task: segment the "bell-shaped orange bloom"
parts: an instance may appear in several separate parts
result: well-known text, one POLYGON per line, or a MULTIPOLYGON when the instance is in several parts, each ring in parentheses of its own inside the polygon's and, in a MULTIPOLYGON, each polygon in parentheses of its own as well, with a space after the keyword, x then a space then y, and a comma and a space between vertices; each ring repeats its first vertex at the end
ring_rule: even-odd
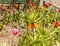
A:
POLYGON ((28 24, 28 27, 29 29, 32 28, 32 24, 28 24))
POLYGON ((28 24, 28 28, 30 29, 33 28, 37 28, 38 26, 38 24, 36 23, 30 23, 32 24, 28 24))
POLYGON ((33 23, 33 28, 37 28, 38 26, 38 24, 37 23, 33 23))
POLYGON ((17 7, 20 5, 16 4, 14 5, 17 7))

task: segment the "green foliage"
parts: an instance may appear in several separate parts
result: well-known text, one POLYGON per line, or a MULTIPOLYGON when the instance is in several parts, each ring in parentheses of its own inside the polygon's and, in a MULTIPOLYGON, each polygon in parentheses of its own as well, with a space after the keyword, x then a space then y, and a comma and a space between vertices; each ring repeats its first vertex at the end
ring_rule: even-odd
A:
MULTIPOLYGON (((38 6, 37 8, 39 9, 35 9, 35 7, 30 8, 28 9, 24 12, 20 10, 18 11, 14 9, 14 12, 13 13, 8 13, 8 12, 6 12, 3 14, 3 17, 2 20, 0 21, 0 30, 2 30, 3 27, 3 25, 9 24, 10 22, 12 24, 15 22, 15 24, 17 24, 18 28, 21 29, 20 27, 25 28, 26 30, 23 31, 24 32, 24 35, 23 34, 20 34, 21 32, 19 33, 19 37, 20 37, 18 46, 52 46, 53 44, 56 44, 57 45, 57 42, 60 43, 60 17, 59 16, 60 16, 60 13, 58 13, 57 11, 54 11, 53 7, 51 8, 50 7, 46 8, 46 10, 44 9, 44 7, 38 6), (27 23, 37 23, 38 24, 38 28, 35 29, 34 27, 33 29, 27 29, 27 23), (59 22, 59 24, 57 28, 56 27, 54 27, 54 22, 57 21, 59 22), (30 13, 29 10, 31 10, 30 13), (21 25, 21 24, 23 24, 21 25), (28 12, 27 11, 28 11, 28 12), (18 23, 18 24, 17 23, 18 23), (25 24, 25 25, 24 24, 25 24), (24 25, 24 26, 23 26, 24 25)), ((16 25, 15 25, 16 26, 16 25)))
MULTIPOLYGON (((35 29, 35 32, 34 31, 33 29, 30 29, 30 30, 29 29, 25 31, 28 32, 27 35, 24 35, 24 37, 23 36, 20 36, 22 39, 19 41, 19 45, 18 46, 53 46, 53 44, 56 44, 58 46, 58 43, 60 43, 60 40, 59 39, 60 39, 60 36, 59 35, 60 35, 60 26, 58 26, 58 28, 55 28, 53 22, 55 22, 57 20, 59 23, 60 21, 59 21, 60 19, 59 19, 59 16, 60 14, 57 11, 56 12, 53 9, 50 9, 50 7, 48 7, 46 11, 44 11, 44 9, 42 7, 38 7, 38 10, 35 9, 34 8, 31 8, 32 12, 29 12, 29 9, 28 9, 28 12, 25 12, 25 14, 24 15, 26 16, 24 17, 24 21, 28 23, 34 23, 35 22, 38 23, 39 27, 35 29), (32 31, 30 32, 30 31, 32 31), (31 33, 32 32, 32 34, 31 33), (35 33, 35 34, 34 33, 35 33)), ((52 7, 53 8, 53 7, 52 7)))
POLYGON ((3 28, 3 22, 0 22, 0 32, 3 28))

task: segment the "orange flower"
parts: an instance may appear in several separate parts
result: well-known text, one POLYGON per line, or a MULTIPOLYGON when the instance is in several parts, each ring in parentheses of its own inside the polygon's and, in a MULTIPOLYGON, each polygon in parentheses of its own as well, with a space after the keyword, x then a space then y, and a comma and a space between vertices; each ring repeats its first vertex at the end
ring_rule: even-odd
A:
POLYGON ((28 27, 29 29, 32 28, 32 24, 28 24, 28 27))
POLYGON ((38 24, 37 23, 33 23, 33 28, 37 28, 38 26, 38 24))
POLYGON ((17 7, 20 5, 16 4, 14 5, 17 7))
POLYGON ((32 24, 28 24, 28 28, 30 29, 33 28, 37 28, 38 26, 38 24, 36 23, 30 23, 32 24))

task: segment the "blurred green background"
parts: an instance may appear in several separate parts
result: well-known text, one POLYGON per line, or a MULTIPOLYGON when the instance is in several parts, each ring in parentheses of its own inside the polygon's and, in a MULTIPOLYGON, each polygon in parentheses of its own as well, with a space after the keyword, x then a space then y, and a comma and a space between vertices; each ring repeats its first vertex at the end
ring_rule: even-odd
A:
MULTIPOLYGON (((0 3, 10 3, 14 0, 0 0, 0 3)), ((17 0, 16 2, 20 3, 18 2, 24 2, 24 0, 17 0)))
MULTIPOLYGON (((0 0, 0 3, 10 3, 14 0, 0 0)), ((16 3, 21 3, 25 1, 26 0, 16 0, 16 3)), ((39 2, 41 0, 31 0, 29 1, 35 2, 39 2)))

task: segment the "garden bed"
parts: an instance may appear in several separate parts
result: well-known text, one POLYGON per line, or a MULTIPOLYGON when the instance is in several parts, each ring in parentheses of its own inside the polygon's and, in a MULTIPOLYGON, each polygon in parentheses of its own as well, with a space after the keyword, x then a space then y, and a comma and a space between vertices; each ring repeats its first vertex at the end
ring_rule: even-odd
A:
MULTIPOLYGON (((59 42, 60 44, 60 9, 55 7, 54 7, 52 3, 44 3, 43 6, 39 6, 41 5, 39 3, 38 5, 33 3, 34 2, 29 2, 26 4, 28 4, 25 10, 21 9, 18 10, 12 7, 11 9, 7 10, 2 8, 3 10, 3 14, 2 12, 0 19, 1 17, 0 22, 0 40, 1 46, 5 46, 3 45, 10 46, 60 46, 59 42)), ((18 7, 18 5, 15 6, 18 7)))

